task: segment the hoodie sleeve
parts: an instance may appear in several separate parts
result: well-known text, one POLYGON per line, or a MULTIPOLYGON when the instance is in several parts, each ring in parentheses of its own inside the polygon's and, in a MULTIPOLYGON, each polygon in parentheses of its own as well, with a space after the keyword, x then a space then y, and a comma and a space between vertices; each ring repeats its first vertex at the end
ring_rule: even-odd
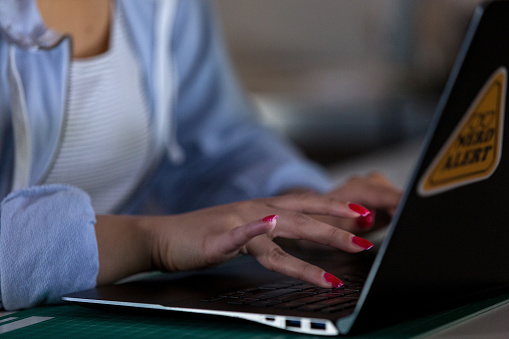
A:
POLYGON ((1 299, 4 309, 11 310, 26 308, 41 304, 60 302, 61 294, 94 287, 99 267, 97 245, 94 227, 96 217, 87 194, 75 187, 60 185, 49 185, 18 190, 8 195, 1 204, 0 227, 0 283, 1 299))
POLYGON ((164 193, 171 199, 170 192, 178 192, 178 203, 183 206, 176 211, 241 200, 274 195, 292 188, 308 188, 323 192, 332 188, 331 180, 323 170, 303 157, 291 144, 256 121, 254 111, 250 101, 237 81, 229 61, 220 31, 216 25, 214 13, 207 1, 179 1, 172 44, 173 58, 177 76, 176 82, 177 92, 175 107, 178 127, 177 134, 179 144, 184 150, 186 161, 180 165, 170 166, 165 181, 174 185, 164 193))

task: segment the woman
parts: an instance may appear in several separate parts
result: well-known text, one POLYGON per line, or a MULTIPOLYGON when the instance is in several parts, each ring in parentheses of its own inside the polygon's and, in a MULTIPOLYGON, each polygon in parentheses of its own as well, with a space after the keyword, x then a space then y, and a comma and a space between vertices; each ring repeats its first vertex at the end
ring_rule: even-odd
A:
POLYGON ((323 171, 305 160, 291 147, 255 122, 249 105, 233 76, 209 7, 205 1, 67 0, 3 0, 0 4, 0 194, 2 198, 0 229, 0 284, 3 307, 7 309, 25 308, 44 303, 58 302, 62 294, 116 281, 131 274, 155 269, 171 271, 194 269, 218 264, 240 253, 249 253, 266 267, 323 287, 341 286, 339 278, 285 253, 272 239, 279 237, 308 240, 350 252, 359 252, 371 247, 370 243, 352 233, 366 228, 363 217, 373 220, 368 208, 393 211, 401 195, 382 175, 351 179, 345 186, 334 189, 323 171))

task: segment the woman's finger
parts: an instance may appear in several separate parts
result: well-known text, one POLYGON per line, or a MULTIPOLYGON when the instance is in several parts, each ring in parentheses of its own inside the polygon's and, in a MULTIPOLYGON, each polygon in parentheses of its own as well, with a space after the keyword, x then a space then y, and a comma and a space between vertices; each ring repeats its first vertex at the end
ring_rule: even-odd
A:
POLYGON ((312 214, 329 215, 348 218, 358 218, 356 217, 367 215, 370 211, 363 206, 340 199, 332 195, 324 195, 305 193, 303 194, 291 194, 270 199, 268 199, 268 205, 275 208, 291 210, 305 214, 312 214))
POLYGON ((318 244, 324 245, 342 250, 347 252, 354 253, 362 251, 371 248, 373 244, 364 242, 365 240, 349 232, 344 230, 319 221, 312 217, 304 214, 294 213, 288 213, 285 211, 281 211, 278 227, 271 232, 271 236, 291 239, 306 240, 312 241, 318 244))
POLYGON ((261 237, 254 240, 248 245, 249 251, 258 261, 261 265, 270 270, 278 272, 294 278, 302 280, 323 288, 339 287, 344 284, 340 279, 326 272, 322 269, 290 255, 269 239, 264 237, 261 237))
POLYGON ((208 257, 212 264, 224 262, 238 254, 249 241, 258 236, 272 231, 276 225, 278 217, 277 215, 270 215, 260 220, 254 221, 242 226, 234 228, 225 233, 222 233, 216 236, 213 241, 207 242, 208 248, 205 249, 206 256, 208 257))
POLYGON ((397 186, 390 181, 387 176, 383 175, 382 173, 378 172, 374 171, 376 172, 372 172, 367 176, 367 180, 387 187, 393 189, 398 190, 397 186))
POLYGON ((365 216, 360 216, 354 219, 320 215, 312 215, 313 218, 319 221, 327 224, 356 234, 363 233, 370 231, 374 225, 376 211, 372 210, 371 213, 365 216))

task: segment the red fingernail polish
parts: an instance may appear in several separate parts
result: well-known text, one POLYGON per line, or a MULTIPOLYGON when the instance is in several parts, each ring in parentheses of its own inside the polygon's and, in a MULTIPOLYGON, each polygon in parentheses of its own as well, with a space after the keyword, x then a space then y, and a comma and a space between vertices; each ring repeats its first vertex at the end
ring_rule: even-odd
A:
POLYGON ((372 211, 367 215, 365 216, 361 216, 357 218, 356 219, 356 223, 359 228, 369 228, 373 226, 374 222, 375 213, 376 212, 372 211))
POLYGON ((342 286, 344 284, 340 279, 333 275, 328 273, 324 273, 324 280, 331 284, 333 287, 338 288, 342 286))
POLYGON ((352 203, 351 202, 348 206, 351 210, 355 212, 360 214, 361 216, 365 216, 369 214, 370 212, 370 210, 360 205, 352 203))
POLYGON ((262 219, 263 222, 270 222, 274 221, 274 220, 279 218, 279 216, 277 215, 269 215, 271 216, 267 216, 262 219))
POLYGON ((373 247, 375 245, 369 241, 365 239, 360 237, 355 236, 352 238, 352 242, 356 245, 366 250, 367 250, 373 247))

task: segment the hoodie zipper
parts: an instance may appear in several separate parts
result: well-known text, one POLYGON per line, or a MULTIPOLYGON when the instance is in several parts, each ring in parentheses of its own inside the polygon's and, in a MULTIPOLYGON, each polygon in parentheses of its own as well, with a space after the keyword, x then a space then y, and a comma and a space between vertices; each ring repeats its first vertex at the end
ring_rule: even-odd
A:
POLYGON ((30 182, 30 178, 32 157, 32 143, 27 114, 27 110, 24 90, 20 75, 16 65, 15 57, 16 45, 9 45, 8 77, 11 89, 12 120, 14 140, 14 148, 15 154, 13 180, 11 190, 14 191, 28 186, 30 182))

